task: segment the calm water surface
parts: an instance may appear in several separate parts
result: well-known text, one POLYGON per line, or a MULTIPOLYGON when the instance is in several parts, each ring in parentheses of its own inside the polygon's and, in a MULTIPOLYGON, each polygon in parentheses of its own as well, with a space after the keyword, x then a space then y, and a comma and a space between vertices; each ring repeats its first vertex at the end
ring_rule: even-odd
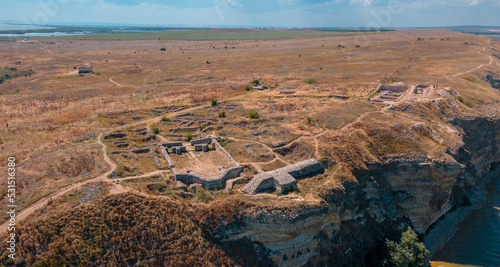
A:
POLYGON ((432 260, 436 262, 431 266, 475 266, 500 267, 500 177, 498 176, 492 182, 487 185, 489 195, 482 208, 472 211, 470 215, 459 225, 459 229, 444 247, 435 253, 432 260))

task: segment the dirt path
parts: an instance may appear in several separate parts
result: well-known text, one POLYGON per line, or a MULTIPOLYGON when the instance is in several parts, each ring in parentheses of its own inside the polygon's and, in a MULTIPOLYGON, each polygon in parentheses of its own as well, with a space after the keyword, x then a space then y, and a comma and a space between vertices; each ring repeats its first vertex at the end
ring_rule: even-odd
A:
POLYGON ((467 74, 479 69, 483 68, 483 67, 488 65, 492 65, 494 60, 493 56, 490 55, 489 58, 490 58, 490 62, 487 64, 482 64, 475 68, 468 70, 470 71, 462 72, 451 75, 451 77, 455 77, 460 75, 467 74))
MULTIPOLYGON (((41 199, 25 209, 20 212, 16 214, 16 222, 18 222, 25 219, 34 212, 39 209, 46 205, 50 200, 60 197, 70 191, 80 187, 87 184, 98 181, 108 181, 107 176, 111 174, 116 168, 116 164, 111 161, 106 152, 106 147, 101 141, 102 134, 100 134, 97 141, 102 147, 102 149, 104 160, 109 166, 110 164, 111 169, 105 173, 93 179, 88 180, 76 183, 61 189, 52 194, 41 199)), ((5 232, 8 227, 8 222, 4 222, 0 227, 0 234, 5 232)))
POLYGON ((121 88, 125 87, 121 84, 113 80, 112 78, 113 77, 109 78, 109 81, 114 84, 118 86, 119 87, 123 87, 121 88))
POLYGON ((76 69, 72 71, 67 73, 63 74, 65 76, 78 75, 79 73, 78 69, 76 69))

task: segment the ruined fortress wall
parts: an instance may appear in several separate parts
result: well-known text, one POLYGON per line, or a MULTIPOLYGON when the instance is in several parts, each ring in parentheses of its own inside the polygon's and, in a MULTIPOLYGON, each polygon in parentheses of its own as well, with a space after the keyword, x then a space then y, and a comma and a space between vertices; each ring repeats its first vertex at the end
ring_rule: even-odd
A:
POLYGON ((400 92, 404 92, 408 90, 409 88, 409 86, 407 85, 382 85, 379 90, 380 91, 400 92))
POLYGON ((211 139, 213 138, 201 138, 203 139, 192 140, 191 143, 192 146, 197 145, 204 144, 208 144, 214 141, 214 140, 211 139))
POLYGON ((253 194, 267 190, 272 189, 273 191, 276 187, 274 177, 269 173, 261 173, 253 178, 248 184, 241 189, 244 192, 249 194, 253 194))
POLYGON ((170 167, 171 168, 175 168, 175 164, 174 163, 169 156, 168 152, 167 152, 165 147, 161 145, 160 144, 160 148, 162 152, 165 157, 166 160, 170 167))
POLYGON ((238 177, 243 170, 244 169, 240 166, 237 167, 233 167, 226 170, 220 175, 216 177, 210 178, 204 177, 196 172, 186 173, 179 173, 175 175, 176 179, 187 184, 192 184, 197 183, 202 184, 205 189, 220 189, 224 187, 227 180, 232 179, 238 177))
POLYGON ((199 174, 195 172, 190 172, 192 173, 179 173, 175 174, 175 176, 176 180, 180 181, 186 184, 192 184, 196 183, 204 185, 204 177, 199 174))
POLYGON ((275 171, 280 172, 284 172, 288 173, 295 178, 322 171, 324 169, 323 168, 322 164, 315 159, 309 159, 292 165, 275 170, 275 171))
POLYGON ((232 163, 236 166, 240 166, 240 164, 224 149, 214 137, 212 140, 212 141, 215 145, 217 150, 218 150, 232 163))

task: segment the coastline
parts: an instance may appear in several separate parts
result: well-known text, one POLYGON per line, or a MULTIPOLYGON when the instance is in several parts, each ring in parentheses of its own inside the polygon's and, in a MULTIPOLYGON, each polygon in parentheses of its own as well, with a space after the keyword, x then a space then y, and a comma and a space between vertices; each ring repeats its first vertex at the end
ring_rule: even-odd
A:
POLYGON ((486 186, 493 182, 496 177, 500 175, 499 171, 495 170, 487 173, 476 182, 475 190, 471 191, 469 197, 471 201, 471 205, 469 206, 458 207, 455 211, 446 214, 438 220, 432 229, 425 235, 425 245, 430 252, 429 257, 432 263, 432 258, 436 252, 443 248, 450 240, 459 229, 460 224, 470 215, 472 211, 482 208, 487 199, 489 193, 486 186))

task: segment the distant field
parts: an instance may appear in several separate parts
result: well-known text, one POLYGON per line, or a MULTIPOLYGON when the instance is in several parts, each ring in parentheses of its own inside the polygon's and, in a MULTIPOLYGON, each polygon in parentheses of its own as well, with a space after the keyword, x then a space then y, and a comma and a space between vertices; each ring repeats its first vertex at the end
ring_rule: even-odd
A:
POLYGON ((162 40, 190 40, 194 41, 213 40, 260 40, 281 39, 285 39, 307 37, 316 37, 339 36, 369 34, 373 34, 376 32, 354 31, 345 31, 341 30, 333 31, 303 30, 262 30, 235 32, 233 31, 221 31, 206 29, 201 30, 190 30, 176 31, 154 32, 131 33, 113 34, 78 35, 76 36, 47 37, 44 39, 86 40, 158 40, 159 38, 162 40))

